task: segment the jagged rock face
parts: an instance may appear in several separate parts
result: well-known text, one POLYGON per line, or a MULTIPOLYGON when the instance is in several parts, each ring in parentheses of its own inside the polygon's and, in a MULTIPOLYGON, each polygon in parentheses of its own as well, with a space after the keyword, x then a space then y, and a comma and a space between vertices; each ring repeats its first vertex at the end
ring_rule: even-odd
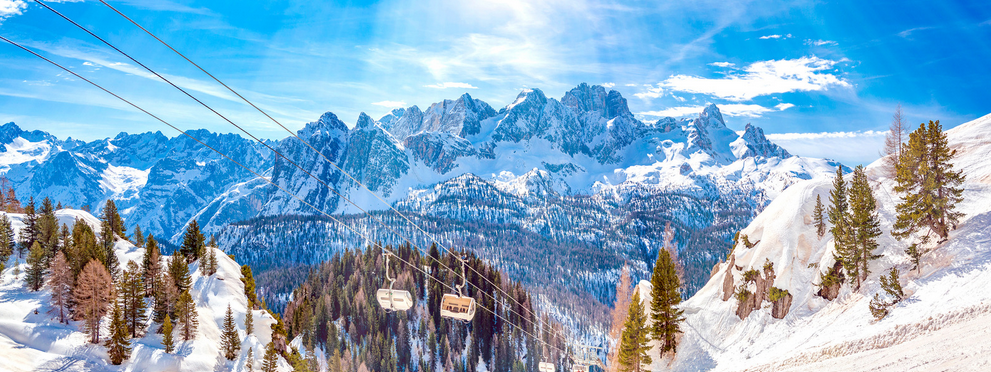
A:
POLYGON ((492 137, 495 142, 518 142, 540 136, 547 129, 548 121, 541 121, 541 117, 548 100, 540 89, 527 89, 520 93, 515 101, 507 107, 504 118, 499 120, 492 137))
MULTIPOLYGON (((345 171, 371 190, 380 192, 386 197, 390 196, 398 179, 409 172, 410 167, 408 157, 394 137, 365 114, 361 114, 355 128, 349 134, 347 147, 342 166, 345 171)), ((350 178, 344 181, 350 183, 350 178)))
POLYGON ((406 109, 396 109, 379 120, 382 126, 399 141, 404 141, 409 137, 424 133, 433 133, 442 132, 463 138, 480 133, 481 121, 496 115, 496 111, 483 101, 476 100, 466 93, 456 100, 446 100, 433 104, 423 113, 416 105, 406 109))
POLYGON ((733 297, 735 290, 735 284, 733 278, 733 270, 735 266, 735 255, 730 255, 730 260, 726 266, 726 270, 724 271, 723 290, 722 301, 726 301, 733 297))
MULTIPOLYGON (((757 274, 745 279, 743 285, 753 284, 754 291, 738 304, 737 314, 741 320, 746 318, 753 311, 760 308, 765 300, 769 300, 769 293, 776 277, 774 272, 773 267, 766 266, 763 270, 763 275, 757 274)), ((725 289, 725 281, 724 283, 724 291, 725 289)))
POLYGON ((462 157, 475 156, 478 152, 471 143, 463 138, 452 135, 448 133, 422 133, 405 138, 404 145, 412 154, 415 161, 421 162, 441 174, 446 174, 455 168, 457 159, 462 157))
POLYGON ((739 138, 745 145, 745 152, 736 155, 740 158, 754 157, 758 156, 766 158, 775 157, 786 158, 792 156, 787 151, 766 139, 762 129, 754 126, 748 123, 745 128, 744 134, 739 138))
POLYGON ((788 314, 793 300, 793 296, 789 293, 777 300, 772 302, 772 317, 776 319, 782 319, 788 314))

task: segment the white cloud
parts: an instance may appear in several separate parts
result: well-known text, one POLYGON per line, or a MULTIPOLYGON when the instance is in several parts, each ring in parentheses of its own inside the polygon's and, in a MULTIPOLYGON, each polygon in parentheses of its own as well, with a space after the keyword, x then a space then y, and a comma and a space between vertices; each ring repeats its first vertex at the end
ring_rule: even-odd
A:
POLYGON ((830 45, 834 46, 839 44, 835 41, 827 40, 814 40, 808 39, 804 42, 808 45, 819 46, 825 46, 830 45))
POLYGON ((713 62, 715 63, 711 63, 708 65, 719 67, 731 67, 735 66, 735 64, 730 62, 713 62))
POLYGON ((774 107, 780 111, 783 111, 790 108, 795 107, 795 105, 790 103, 779 103, 774 107))
POLYGON ((661 86, 654 87, 650 85, 644 85, 648 88, 646 92, 635 93, 634 96, 642 99, 646 99, 659 98, 663 95, 664 91, 661 86))
POLYGON ((776 34, 772 34, 772 35, 761 36, 759 39, 765 40, 770 39, 784 39, 791 38, 793 34, 780 35, 776 34))
POLYGON ((883 146, 885 131, 870 131, 840 132, 800 133, 778 133, 764 134, 768 139, 781 146, 794 154, 807 157, 828 158, 837 160, 847 165, 865 164, 878 158, 878 154, 883 146))
POLYGON ((403 101, 391 101, 385 100, 387 101, 383 101, 371 103, 373 105, 380 106, 388 108, 401 108, 406 106, 406 103, 403 101))
POLYGON ((685 98, 678 96, 672 95, 672 97, 676 100, 680 102, 685 102, 686 100, 685 98))
POLYGON ((656 88, 664 87, 674 91, 710 95, 717 98, 735 101, 747 101, 759 96, 800 91, 821 91, 833 87, 851 87, 849 83, 833 73, 823 71, 831 69, 840 62, 811 56, 788 60, 773 60, 757 62, 746 67, 739 73, 716 79, 684 75, 673 75, 656 88))
POLYGON ((767 138, 774 141, 787 141, 804 140, 844 138, 873 137, 882 137, 886 135, 887 131, 877 131, 870 130, 866 131, 838 132, 823 132, 801 133, 782 133, 766 134, 767 138))
POLYGON ((13 16, 22 14, 23 10, 26 9, 27 5, 24 1, 20 0, 0 0, 0 22, 7 18, 13 16))
POLYGON ((439 89, 455 88, 468 89, 477 89, 479 88, 471 85, 471 84, 459 82, 444 82, 436 84, 428 85, 423 86, 425 87, 439 89))
POLYGON ((85 66, 88 66, 95 67, 96 65, 92 63, 87 61, 88 62, 83 62, 84 67, 85 66))
POLYGON ((630 87, 634 87, 639 86, 638 84, 628 83, 629 84, 625 84, 625 86, 630 87))
POLYGON ((615 87, 616 84, 611 82, 609 82, 601 84, 604 88, 611 88, 615 87))
MULTIPOLYGON (((755 118, 760 117, 765 113, 772 112, 776 109, 769 108, 754 104, 726 104, 724 105, 718 105, 721 113, 726 116, 735 117, 742 117, 755 118)), ((703 111, 706 106, 682 106, 669 108, 663 110, 640 112, 636 114, 647 117, 680 117, 693 116, 697 115, 703 111)))

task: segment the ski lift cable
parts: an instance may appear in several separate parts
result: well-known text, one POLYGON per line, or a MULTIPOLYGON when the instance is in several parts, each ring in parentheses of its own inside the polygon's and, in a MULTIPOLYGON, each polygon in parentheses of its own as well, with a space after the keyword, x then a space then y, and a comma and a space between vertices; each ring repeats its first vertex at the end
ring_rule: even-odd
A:
MULTIPOLYGON (((290 159, 274 148, 267 143, 261 140, 239 125, 235 123, 217 111, 171 81, 107 41, 65 15, 54 9, 40 0, 33 0, 36 2, 84 31, 102 42, 134 62, 143 68, 161 79, 184 94, 240 130, 244 133, 276 154, 321 184, 326 188, 364 213, 365 215, 374 220, 412 246, 419 248, 418 244, 415 244, 407 237, 401 234, 386 224, 380 219, 374 216, 325 182, 311 173, 294 161, 290 159)), ((474 272, 498 291, 518 305, 526 312, 533 316, 535 320, 552 332, 560 333, 556 331, 545 322, 533 313, 525 306, 494 283, 486 277, 470 266, 467 267, 474 272)), ((353 177, 328 159, 311 145, 290 131, 297 139, 298 139, 323 157, 343 173, 370 192, 370 190, 353 177)), ((451 250, 434 239, 421 228, 389 205, 389 207, 398 213, 415 227, 426 234, 432 240, 446 249, 451 250)), ((486 294, 496 302, 495 296, 485 291, 473 283, 468 284, 486 294)), ((521 313, 510 307, 507 309, 521 318, 525 318, 521 313)), ((438 260, 439 264, 446 269, 452 271, 454 270, 438 260)), ((230 90, 234 90, 220 82, 220 83, 230 90)), ((235 92, 241 98, 246 101, 248 100, 235 92)), ((219 79, 209 75, 215 80, 219 82, 219 79)), ((261 111, 261 109, 252 104, 252 106, 261 111)), ((151 33, 142 27, 146 32, 151 33)), ((160 42, 165 43, 156 37, 160 42)), ((207 73, 201 67, 200 69, 207 73)), ((136 24, 132 19, 131 22, 136 24)), ((378 195, 371 193, 377 197, 378 195)), ((124 16, 129 20, 131 19, 124 16)), ((117 11, 119 14, 123 14, 117 11)), ((117 9, 110 7, 115 10, 117 9)))
MULTIPOLYGON (((104 0, 98 0, 103 4, 155 39, 191 64, 218 83, 265 116, 316 153, 335 168, 391 209, 395 213, 431 240, 446 250, 450 249, 407 216, 394 207, 387 201, 340 167, 337 163, 333 161, 307 141, 302 138, 295 132, 289 129, 276 119, 209 72, 150 31, 104 0)), ((501 292, 526 311, 531 312, 525 306, 493 283, 493 282, 474 269, 469 267, 475 274, 480 276, 489 284, 501 292)), ((361 208, 355 205, 360 210, 368 214, 361 208)), ((537 319, 535 314, 530 313, 537 319)))
MULTIPOLYGON (((0 39, 34 55, 107 93, 146 114, 213 151, 286 193, 298 201, 306 205, 355 233, 371 242, 370 237, 343 223, 339 220, 281 186, 270 179, 265 177, 229 156, 179 128, 98 84, 55 62, 1 35, 0 39)), ((544 341, 492 310, 482 305, 476 305, 480 308, 494 315, 538 342, 567 354, 566 350, 544 341)), ((394 252, 378 243, 373 243, 379 248, 393 255, 401 262, 424 274, 424 275, 450 290, 454 290, 452 286, 432 276, 421 268, 403 259, 394 252)))

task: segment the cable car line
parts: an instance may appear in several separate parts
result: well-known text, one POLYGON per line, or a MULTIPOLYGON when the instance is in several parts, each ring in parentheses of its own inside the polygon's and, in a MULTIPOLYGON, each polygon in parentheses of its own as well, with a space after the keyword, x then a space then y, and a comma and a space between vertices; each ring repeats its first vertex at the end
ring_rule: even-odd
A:
MULTIPOLYGON (((324 154, 273 117, 204 69, 169 44, 104 0, 98 0, 103 4, 161 43, 221 85, 268 118, 319 155, 327 162, 350 179, 387 206, 394 212, 446 251, 450 249, 413 221, 353 176, 344 170, 324 154)), ((535 318, 540 319, 521 303, 497 286, 493 282, 473 268, 469 268, 489 284, 501 292, 535 318)), ((358 209, 367 214, 363 209, 355 205, 358 209)))
MULTIPOLYGON (((83 26, 39 0, 33 0, 102 42, 156 76, 223 119, 294 166, 355 207, 412 246, 419 248, 412 240, 392 228, 346 197, 340 192, 268 144, 258 138, 214 109, 171 81, 83 26)), ((446 250, 451 250, 436 239, 402 213, 328 158, 321 152, 241 95, 183 55, 165 42, 115 8, 105 2, 100 1, 185 59, 277 124, 318 154, 337 169, 384 203, 392 210, 435 243, 439 245, 446 250)), ((511 300, 551 332, 560 336, 564 336, 548 324, 519 301, 472 267, 468 265, 469 269, 498 291, 511 300)), ((496 301, 494 296, 473 283, 467 283, 496 301)), ((506 308, 521 318, 525 318, 522 314, 511 307, 506 308)), ((454 270, 438 259, 438 264, 450 271, 454 270)))
MULTIPOLYGON (((308 206, 358 235, 370 241, 369 237, 350 226, 342 223, 341 221, 301 198, 270 179, 265 177, 229 156, 179 128, 98 84, 55 62, 1 35, 0 39, 34 55, 111 95, 168 126, 220 155, 291 196, 300 202, 308 206)), ((567 351, 548 343, 528 332, 520 326, 515 324, 496 312, 482 305, 477 305, 477 307, 489 312, 538 342, 567 354, 567 351)), ((413 268, 446 288, 454 290, 452 286, 432 276, 421 268, 403 259, 394 252, 378 243, 373 243, 379 248, 393 255, 401 262, 413 268)))

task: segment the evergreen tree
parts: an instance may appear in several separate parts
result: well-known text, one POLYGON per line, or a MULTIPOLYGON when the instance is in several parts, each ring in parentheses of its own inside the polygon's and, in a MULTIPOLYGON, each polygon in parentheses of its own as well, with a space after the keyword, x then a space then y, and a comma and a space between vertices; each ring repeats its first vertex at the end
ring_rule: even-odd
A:
POLYGON ((188 265, 185 260, 184 261, 180 255, 174 255, 169 259, 168 272, 178 292, 182 292, 187 290, 191 284, 191 278, 188 265))
POLYGON ((49 268, 48 286, 51 292, 51 298, 50 303, 53 307, 49 312, 56 316, 60 323, 69 323, 69 307, 71 302, 73 281, 72 271, 63 252, 58 251, 49 268))
POLYGON ((817 234, 820 239, 824 236, 826 232, 826 228, 824 216, 824 207, 821 201, 821 197, 817 194, 816 200, 816 204, 813 212, 814 224, 816 227, 817 234))
POLYGON ((946 239, 950 230, 954 229, 962 213, 955 211, 956 206, 962 199, 963 190, 960 186, 965 179, 961 171, 954 171, 951 162, 957 151, 949 148, 947 138, 938 121, 930 121, 928 125, 923 124, 909 135, 909 141, 898 164, 895 191, 902 194, 901 198, 902 202, 896 206, 897 218, 894 227, 893 236, 902 239, 927 227, 929 231, 923 239, 923 243, 928 241, 930 234, 934 234, 941 239, 946 239))
POLYGON ((888 308, 889 304, 881 299, 879 293, 875 293, 875 294, 869 305, 870 310, 874 318, 879 321, 889 314, 888 308))
POLYGON ((85 222, 77 219, 73 226, 71 255, 66 255, 73 269, 74 277, 78 277, 85 265, 92 260, 96 260, 102 264, 106 260, 105 255, 106 252, 98 247, 95 234, 91 227, 85 222))
POLYGON ((154 293, 154 301, 155 305, 153 311, 153 321, 157 323, 162 323, 166 317, 175 315, 175 306, 179 296, 179 293, 170 275, 166 274, 161 274, 157 279, 156 290, 154 293))
POLYGON ((246 313, 245 318, 245 327, 246 337, 251 334, 253 333, 253 312, 249 306, 246 313))
POLYGON ((201 267, 203 271, 203 275, 207 276, 211 276, 215 274, 217 270, 218 263, 217 262, 215 248, 209 247, 205 248, 206 252, 204 259, 203 258, 201 267))
POLYGON ((203 256, 205 246, 204 241, 204 237, 200 230, 199 225, 195 219, 187 225, 184 235, 182 244, 179 252, 189 264, 203 256))
POLYGON ((0 215, 0 264, 5 263, 12 254, 17 243, 15 239, 15 234, 10 221, 6 213, 0 215))
POLYGON ((250 309, 255 308, 258 304, 257 296, 256 293, 255 282, 250 266, 246 265, 241 265, 241 272, 242 276, 240 280, 244 283, 244 290, 246 297, 248 301, 248 308, 250 309))
POLYGON ((24 257, 24 251, 32 246, 38 239, 39 234, 37 225, 38 221, 38 216, 36 213, 35 203, 33 197, 29 197, 29 202, 24 209, 25 216, 23 220, 24 226, 20 232, 20 245, 18 251, 18 257, 24 257))
POLYGON ((116 301, 111 314, 111 322, 109 331, 111 336, 104 345, 107 347, 110 360, 112 365, 120 365, 124 360, 128 359, 131 351, 129 342, 127 326, 123 315, 123 311, 116 301))
POLYGON ((905 295, 899 281, 898 269, 892 267, 887 275, 881 275, 881 287, 887 294, 893 298, 893 304, 899 302, 905 298, 905 295))
POLYGON ((144 247, 145 243, 145 238, 141 229, 140 226, 136 225, 134 229, 133 238, 135 245, 140 248, 144 247))
POLYGON ((113 222, 105 219, 109 217, 105 216, 101 223, 101 231, 98 242, 103 251, 102 256, 105 267, 112 277, 116 277, 119 269, 119 263, 115 252, 116 236, 113 230, 113 222))
POLYGON ((912 270, 918 270, 918 273, 921 274, 921 259, 924 252, 923 249, 919 248, 918 244, 913 244, 903 251, 910 257, 913 264, 912 270))
POLYGON ((834 258, 838 261, 842 263, 843 267, 855 277, 860 274, 855 273, 860 268, 855 259, 856 255, 855 249, 849 246, 849 221, 846 183, 843 177, 842 166, 838 166, 833 184, 833 189, 830 193, 830 198, 831 206, 827 208, 827 215, 829 222, 832 226, 830 232, 833 237, 835 251, 834 258))
POLYGON ((266 346, 266 350, 264 355, 262 369, 263 372, 276 372, 278 365, 277 363, 278 359, 274 343, 270 341, 266 346))
POLYGON ((33 291, 37 291, 42 287, 48 266, 45 257, 45 252, 39 241, 35 241, 31 247, 27 260, 28 268, 25 283, 29 290, 33 291))
POLYGON ((248 372, 253 372, 254 365, 254 361, 253 350, 250 346, 245 359, 245 367, 247 371, 248 372))
POLYGON ((127 270, 122 273, 121 278, 118 282, 118 292, 120 296, 120 301, 123 305, 123 310, 124 320, 130 337, 135 338, 141 336, 147 323, 147 305, 144 298, 145 290, 143 277, 140 266, 133 261, 129 261, 127 270))
POLYGON ((157 242, 153 236, 149 235, 146 243, 145 250, 142 261, 142 275, 145 286, 145 296, 152 296, 157 290, 157 279, 162 270, 161 263, 161 254, 157 242))
POLYGON ((229 360, 234 360, 237 356, 240 350, 241 340, 236 327, 231 308, 229 303, 224 321, 221 338, 221 348, 225 357, 229 360))
POLYGON ((196 329, 198 325, 198 315, 196 309, 196 305, 187 289, 181 293, 176 304, 176 314, 179 331, 184 341, 189 341, 195 338, 196 334, 196 329))
POLYGON ((51 260, 54 256, 55 252, 59 249, 59 229, 57 217, 55 215, 55 209, 50 199, 47 197, 43 199, 42 204, 37 222, 38 235, 38 239, 44 252, 44 266, 49 266, 51 260))
POLYGON ((660 343, 662 353, 676 350, 676 335, 681 332, 679 324, 685 319, 682 317, 683 311, 677 308, 681 301, 680 288, 680 282, 676 272, 675 265, 666 249, 660 249, 651 280, 652 288, 651 311, 650 315, 653 322, 651 329, 651 337, 660 343))
MULTIPOLYGON (((107 200, 102 211, 101 222, 106 223, 110 230, 112 236, 123 236, 125 231, 123 221, 113 200, 107 200)), ((110 241, 114 241, 114 239, 110 239, 110 241)))
POLYGON ((211 234, 209 242, 207 244, 208 247, 214 247, 219 248, 216 238, 214 234, 211 234))
POLYGON ((174 351, 173 328, 170 316, 166 315, 164 319, 163 330, 163 345, 166 353, 171 353, 174 351))
POLYGON ((73 295, 75 305, 74 310, 77 319, 84 321, 84 327, 91 337, 90 342, 95 344, 99 342, 99 336, 101 320, 107 311, 107 307, 111 300, 111 294, 112 284, 110 276, 105 267, 96 259, 89 261, 79 275, 73 295))
POLYGON ((646 324, 646 318, 644 306, 639 295, 639 291, 634 291, 633 297, 630 305, 629 316, 625 324, 621 338, 619 356, 620 371, 625 372, 640 372, 645 371, 645 367, 652 363, 651 358, 646 354, 651 349, 648 345, 650 330, 646 324))
POLYGON ((850 211, 848 237, 848 252, 854 253, 849 259, 858 267, 854 270, 846 269, 856 281, 855 290, 859 289, 860 285, 866 280, 869 273, 868 267, 870 261, 882 257, 872 253, 878 248, 877 237, 881 235, 880 223, 877 213, 876 202, 863 166, 858 165, 854 172, 849 192, 850 211))

